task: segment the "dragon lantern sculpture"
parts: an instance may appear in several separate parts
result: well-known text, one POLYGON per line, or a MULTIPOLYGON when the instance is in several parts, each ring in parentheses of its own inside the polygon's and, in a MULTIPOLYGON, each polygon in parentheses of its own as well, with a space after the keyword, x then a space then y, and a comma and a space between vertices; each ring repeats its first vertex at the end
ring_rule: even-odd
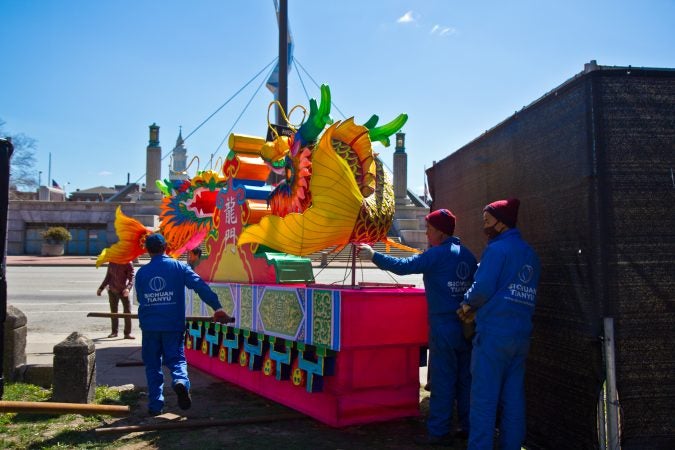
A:
MULTIPOLYGON (((309 116, 296 128, 286 119, 290 135, 280 135, 270 124, 273 140, 233 134, 229 138, 230 153, 219 172, 211 170, 202 171, 190 180, 158 181, 157 185, 163 193, 159 230, 167 239, 169 254, 175 257, 203 242, 209 254, 201 274, 211 281, 261 281, 256 273, 264 272, 264 264, 254 258, 258 253, 273 251, 301 257, 323 250, 339 251, 350 243, 367 243, 382 242, 412 251, 418 251, 387 239, 387 233, 394 217, 394 199, 392 183, 372 147, 374 140, 389 146, 389 138, 405 124, 408 115, 402 114, 389 123, 377 127, 378 117, 374 116, 363 125, 356 124, 353 118, 334 123, 330 117, 331 91, 324 84, 321 88, 320 104, 311 99, 309 116), (270 171, 282 175, 282 180, 273 187, 266 182, 270 171)), ((100 253, 97 263, 130 261, 144 252, 144 239, 151 231, 117 209, 115 224, 119 242, 100 253)))

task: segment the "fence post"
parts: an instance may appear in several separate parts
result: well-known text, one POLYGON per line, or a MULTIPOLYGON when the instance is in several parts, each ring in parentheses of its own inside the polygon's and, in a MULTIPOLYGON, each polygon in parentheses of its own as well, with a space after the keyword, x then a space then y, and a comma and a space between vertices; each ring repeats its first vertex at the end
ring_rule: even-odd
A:
POLYGON ((91 403, 94 399, 96 386, 95 369, 95 346, 93 341, 77 332, 73 332, 62 342, 54 346, 53 383, 53 401, 71 403, 91 403))
POLYGON ((598 434, 599 448, 601 450, 607 450, 607 445, 606 428, 607 424, 606 415, 606 385, 604 382, 598 398, 597 413, 597 420, 598 434))
POLYGON ((3 350, 2 361, 3 359, 3 376, 6 381, 16 381, 19 377, 19 369, 26 364, 27 319, 23 312, 11 305, 7 305, 7 310, 6 319, 4 323, 3 350))
POLYGON ((616 387, 616 377, 615 366, 613 318, 606 317, 603 321, 604 323, 604 341, 606 388, 607 434, 607 448, 611 450, 620 449, 618 397, 616 387))

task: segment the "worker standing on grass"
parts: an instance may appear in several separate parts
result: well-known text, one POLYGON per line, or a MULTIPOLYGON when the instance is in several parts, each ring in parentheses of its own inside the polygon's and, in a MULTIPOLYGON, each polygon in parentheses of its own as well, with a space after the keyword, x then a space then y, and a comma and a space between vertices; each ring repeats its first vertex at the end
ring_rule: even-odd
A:
POLYGON ((407 258, 397 258, 374 252, 369 245, 359 245, 359 257, 373 261, 379 268, 401 275, 422 273, 428 305, 430 364, 431 379, 433 384, 431 392, 429 414, 427 421, 427 434, 415 442, 425 445, 451 445, 455 434, 451 428, 454 403, 456 399, 460 429, 457 434, 464 437, 469 431, 469 397, 471 380, 470 369, 471 343, 464 338, 462 323, 455 313, 466 291, 471 284, 476 267, 476 259, 468 249, 460 244, 459 238, 453 236, 456 218, 448 209, 440 209, 426 215, 426 234, 430 248, 420 254, 407 258))
POLYGON ((472 377, 469 449, 491 450, 493 446, 495 427, 499 427, 499 449, 519 450, 526 435, 524 382, 526 358, 529 350, 532 321, 541 269, 539 260, 535 252, 522 238, 516 226, 519 199, 497 200, 486 206, 483 213, 483 229, 489 240, 480 262, 473 284, 464 296, 464 301, 457 313, 464 320, 472 320, 475 314, 476 334, 474 338, 471 367, 472 377))
POLYGON ((165 255, 166 241, 161 234, 155 233, 146 237, 145 246, 152 259, 149 263, 139 269, 136 278, 136 291, 139 304, 138 311, 139 322, 142 333, 142 357, 145 367, 148 386, 148 410, 151 415, 161 414, 164 406, 162 362, 169 368, 172 379, 172 386, 178 397, 178 404, 181 409, 188 409, 191 405, 190 386, 184 349, 185 317, 185 287, 195 290, 201 299, 215 310, 213 319, 222 323, 231 320, 222 308, 217 295, 188 265, 165 255))

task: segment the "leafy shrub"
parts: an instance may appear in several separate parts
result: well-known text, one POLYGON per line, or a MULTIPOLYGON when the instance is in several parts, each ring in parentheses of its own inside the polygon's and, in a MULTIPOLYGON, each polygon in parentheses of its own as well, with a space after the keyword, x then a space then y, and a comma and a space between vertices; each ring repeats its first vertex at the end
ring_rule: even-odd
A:
POLYGON ((72 239, 72 235, 70 233, 66 228, 62 227, 51 227, 42 233, 42 236, 45 241, 58 243, 62 242, 66 242, 72 239))

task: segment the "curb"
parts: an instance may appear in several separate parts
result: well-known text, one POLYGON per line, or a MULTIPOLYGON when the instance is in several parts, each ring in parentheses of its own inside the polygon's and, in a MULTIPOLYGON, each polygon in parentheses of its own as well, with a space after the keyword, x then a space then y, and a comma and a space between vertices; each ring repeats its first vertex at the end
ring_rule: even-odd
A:
MULTIPOLYGON (((36 261, 17 262, 7 261, 5 265, 7 267, 95 267, 95 262, 87 263, 81 262, 79 263, 75 262, 71 263, 63 262, 34 262, 36 261)), ((312 264, 313 270, 332 269, 349 269, 352 267, 343 263, 333 265, 323 266, 319 263, 312 264)), ((374 264, 370 262, 368 263, 362 263, 356 267, 358 269, 374 269, 378 267, 374 264)), ((142 267, 146 263, 133 263, 133 267, 142 267)))

